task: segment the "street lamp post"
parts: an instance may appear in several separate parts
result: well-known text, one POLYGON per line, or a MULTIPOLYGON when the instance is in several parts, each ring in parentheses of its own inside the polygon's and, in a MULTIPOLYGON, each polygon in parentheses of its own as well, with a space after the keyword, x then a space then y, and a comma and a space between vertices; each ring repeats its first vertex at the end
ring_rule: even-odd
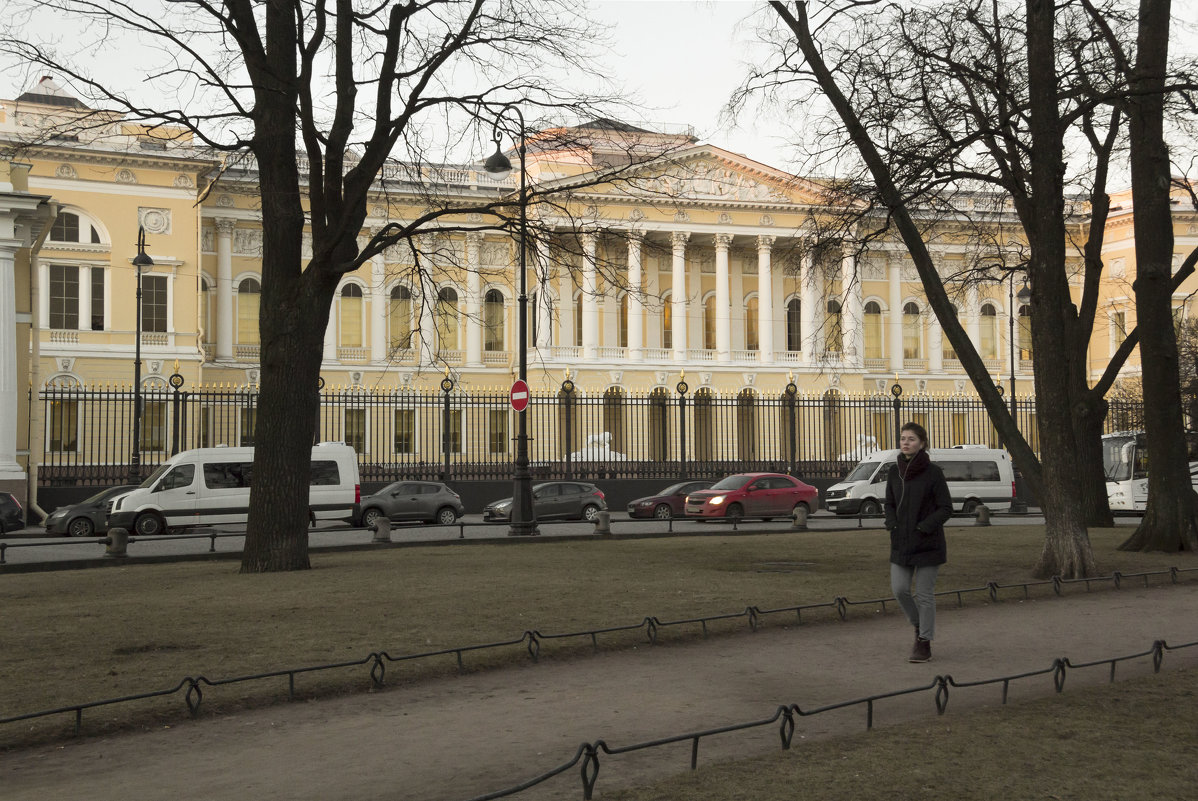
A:
POLYGON ((1012 419, 1018 424, 1015 388, 1016 375, 1015 319, 1016 315, 1015 300, 1019 300, 1021 304, 1026 303, 1031 298, 1031 293, 1025 283, 1016 295, 1014 288, 1014 281, 1015 275, 1012 271, 1009 283, 1009 345, 1011 366, 1010 383, 1010 408, 1012 419))
POLYGON ((142 410, 141 395, 141 336, 142 314, 142 268, 153 266, 154 262, 145 252, 145 234, 144 227, 139 226, 137 246, 137 254, 132 261, 136 272, 135 348, 134 376, 133 391, 134 389, 131 452, 129 463, 129 479, 131 483, 141 483, 140 473, 141 421, 142 410))
MULTIPOLYGON (((494 124, 493 136, 497 151, 485 161, 484 168, 490 176, 502 179, 511 174, 512 164, 502 150, 499 124, 507 111, 513 111, 519 123, 519 138, 517 146, 520 179, 518 199, 519 216, 518 329, 518 377, 521 382, 527 383, 527 289, 526 284, 527 220, 526 147, 525 142, 526 134, 524 117, 517 106, 509 104, 500 109, 494 124)), ((517 412, 516 460, 513 481, 513 499, 509 536, 520 536, 538 534, 533 503, 528 440, 528 417, 531 407, 526 407, 523 411, 517 412)))

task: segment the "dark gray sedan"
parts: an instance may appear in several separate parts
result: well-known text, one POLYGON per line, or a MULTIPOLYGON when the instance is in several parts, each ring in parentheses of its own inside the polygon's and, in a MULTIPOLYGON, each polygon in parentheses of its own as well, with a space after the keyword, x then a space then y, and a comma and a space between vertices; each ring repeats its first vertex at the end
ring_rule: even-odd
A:
MULTIPOLYGON (((603 492, 591 483, 558 481, 538 484, 532 487, 534 513, 537 520, 564 519, 579 519, 594 522, 599 512, 608 510, 603 492)), ((506 498, 488 504, 483 510, 483 520, 488 522, 511 520, 513 498, 506 498)))
POLYGON ((416 481, 400 481, 391 484, 371 495, 362 497, 356 517, 357 524, 367 528, 372 527, 379 518, 384 515, 393 521, 410 521, 433 522, 445 525, 452 524, 465 513, 460 496, 446 485, 438 482, 416 481))
POLYGON ((48 534, 87 537, 100 535, 107 532, 107 514, 115 498, 136 488, 138 485, 123 485, 104 489, 94 495, 79 503, 58 508, 46 518, 44 525, 48 534))

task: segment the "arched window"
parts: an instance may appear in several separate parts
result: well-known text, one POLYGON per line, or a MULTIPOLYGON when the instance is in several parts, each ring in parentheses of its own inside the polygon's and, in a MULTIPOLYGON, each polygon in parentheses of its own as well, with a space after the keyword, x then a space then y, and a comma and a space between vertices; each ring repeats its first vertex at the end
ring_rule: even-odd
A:
POLYGON ((909 302, 903 308, 903 355, 905 359, 918 359, 922 357, 922 327, 919 307, 913 302, 909 302))
POLYGON ((213 288, 206 277, 201 276, 201 324, 203 328, 201 340, 205 344, 213 344, 216 340, 216 334, 214 326, 214 320, 215 306, 213 288))
POLYGON ((490 289, 485 293, 483 307, 484 326, 483 333, 484 337, 483 350, 490 352, 505 351, 505 300, 503 295, 498 289, 490 289))
POLYGON ((1019 357, 1022 360, 1032 360, 1031 311, 1030 305, 1021 305, 1018 310, 1018 347, 1020 352, 1019 357))
POLYGON ((716 345, 715 295, 711 294, 705 299, 703 305, 703 348, 709 350, 714 350, 716 345))
POLYGON ((842 348, 842 311, 840 302, 835 299, 829 299, 826 305, 827 315, 825 325, 825 353, 840 353, 842 348))
POLYGON ((574 343, 575 347, 581 347, 583 343, 583 310, 582 295, 581 292, 575 295, 573 313, 574 325, 574 343))
POLYGON ((758 328, 759 314, 759 299, 755 296, 748 299, 745 304, 745 349, 755 351, 759 349, 759 332, 758 328))
POLYGON ((407 286, 397 285, 391 291, 389 299, 388 317, 389 351, 404 350, 411 348, 412 328, 412 292, 407 286))
POLYGON ((624 293, 618 300, 617 319, 617 345, 621 348, 628 348, 628 342, 629 297, 628 293, 624 293))
POLYGON ((102 244, 102 240, 96 227, 73 212, 61 211, 53 223, 49 237, 51 242, 102 244))
POLYGON ((882 311, 880 305, 873 300, 864 305, 863 331, 864 335, 864 358, 871 359, 879 359, 884 358, 883 330, 882 311))
POLYGON ((458 294, 453 288, 445 287, 438 291, 435 309, 435 322, 438 339, 439 349, 445 351, 453 351, 459 349, 458 307, 458 294))
POLYGON ((339 310, 340 326, 340 345, 344 347, 361 348, 363 343, 363 294, 362 289, 358 284, 348 283, 342 287, 340 294, 339 310))
POLYGON ((673 348, 672 312, 672 294, 668 292, 662 296, 662 312, 661 316, 662 324, 662 347, 665 349, 673 348))
POLYGON ((787 302, 786 311, 786 333, 787 351, 798 352, 802 350, 801 309, 800 299, 794 298, 787 302))
POLYGON ((610 435, 610 446, 612 450, 621 453, 627 453, 624 421, 625 397, 623 390, 617 387, 612 387, 605 391, 603 399, 603 431, 610 435))
POLYGON ((258 280, 253 278, 245 278, 238 284, 237 307, 237 344, 258 345, 260 341, 259 326, 259 317, 261 286, 258 280))
POLYGON ((979 341, 980 356, 984 359, 998 359, 998 325, 996 308, 992 304, 986 303, 980 308, 979 341))

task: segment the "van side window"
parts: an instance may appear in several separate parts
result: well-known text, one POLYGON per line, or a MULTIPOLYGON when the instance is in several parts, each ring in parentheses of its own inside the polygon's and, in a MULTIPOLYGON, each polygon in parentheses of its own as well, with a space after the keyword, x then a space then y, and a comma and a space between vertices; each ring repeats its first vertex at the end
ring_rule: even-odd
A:
POLYGON ((887 462, 881 466, 877 473, 872 480, 870 484, 882 483, 886 483, 888 480, 889 473, 894 462, 887 462))
POLYGON ((311 467, 310 484, 314 486, 321 485, 331 485, 335 486, 340 483, 340 479, 337 462, 333 461, 313 461, 311 467))
POLYGON ((970 467, 970 476, 972 481, 1000 481, 1000 476, 999 469, 997 463, 993 461, 974 461, 969 463, 970 467))
POLYGON ((970 463, 958 461, 947 461, 938 463, 941 468, 947 482, 965 482, 970 480, 970 463))
POLYGON ((252 470, 252 462, 216 462, 204 464, 204 483, 207 488, 242 488, 251 486, 252 470))
POLYGON ((192 464, 186 464, 184 465, 178 465, 165 475, 154 490, 155 492, 160 491, 179 488, 185 488, 191 485, 193 481, 196 467, 192 464))

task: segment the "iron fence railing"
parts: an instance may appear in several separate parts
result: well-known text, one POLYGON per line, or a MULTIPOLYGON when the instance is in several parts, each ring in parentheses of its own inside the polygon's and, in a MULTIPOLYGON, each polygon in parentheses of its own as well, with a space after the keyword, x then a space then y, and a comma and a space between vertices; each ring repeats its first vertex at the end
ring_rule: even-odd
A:
MULTIPOLYGON (((373 690, 385 686, 387 665, 454 656, 458 670, 465 670, 464 656, 471 653, 517 647, 525 649, 533 662, 537 662, 543 642, 586 639, 597 652, 599 635, 643 630, 650 645, 657 645, 659 630, 670 627, 701 627, 704 638, 708 637, 708 625, 715 622, 744 619, 752 631, 757 631, 764 616, 793 615, 800 624, 804 610, 832 609, 842 621, 847 620, 849 606, 877 606, 885 613, 893 598, 852 601, 840 595, 829 601, 770 609, 748 606, 742 611, 663 621, 651 614, 638 622, 565 633, 544 634, 535 629, 525 631, 518 637, 491 643, 458 646, 419 653, 393 655, 384 650, 374 651, 360 658, 325 664, 303 666, 222 679, 210 679, 202 675, 184 677, 172 687, 100 700, 63 705, 55 708, 0 718, 0 726, 66 714, 73 714, 75 734, 81 734, 85 710, 182 694, 190 715, 198 715, 203 699, 204 687, 216 687, 283 678, 288 680, 288 700, 294 700, 297 676, 357 666, 369 666, 369 677, 373 690)), ((1147 587, 1151 577, 1168 575, 1172 584, 1178 584, 1181 574, 1198 572, 1198 568, 1170 568, 1165 570, 1126 574, 1115 571, 1109 576, 1070 580, 1054 577, 1047 580, 1008 584, 992 582, 980 587, 937 591, 936 596, 956 596, 958 606, 963 606, 965 594, 986 593, 991 603, 996 603, 1002 590, 1021 589, 1025 598, 1030 597, 1031 588, 1051 586, 1055 595, 1062 596, 1066 587, 1083 583, 1088 593, 1095 582, 1109 582, 1118 590, 1124 580, 1140 578, 1147 587)), ((776 716, 770 720, 685 735, 623 749, 629 751, 686 739, 695 739, 720 732, 763 725, 778 720, 776 716)), ((536 779, 480 798, 496 798, 526 789, 560 772, 555 770, 536 779)), ((875 696, 830 707, 867 703, 869 707, 869 724, 872 725, 872 702, 875 696)), ((1112 663, 1111 674, 1113 681, 1114 663, 1126 657, 1087 664, 1112 663)), ((1004 677, 990 682, 1008 681, 1014 677, 1004 677)), ((1039 674, 1035 671, 1020 676, 1039 674)), ((1058 692, 1063 680, 1058 679, 1058 692)))
MULTIPOLYGON (((978 397, 887 394, 853 396, 741 393, 735 397, 718 397, 704 388, 693 392, 681 381, 673 392, 625 393, 616 389, 597 396, 568 391, 533 397, 528 413, 532 470, 537 479, 711 477, 744 470, 780 471, 817 479, 840 479, 866 449, 895 447, 898 426, 910 419, 925 425, 935 447, 967 444, 1002 445, 978 397)), ((139 468, 131 470, 133 391, 50 386, 40 394, 46 430, 38 473, 41 486, 106 485, 146 475, 175 452, 197 447, 253 445, 259 398, 256 386, 188 389, 181 387, 143 390, 139 468)), ((506 392, 461 392, 456 387, 446 392, 323 388, 320 393, 319 440, 347 442, 358 451, 363 482, 419 478, 449 480, 497 480, 511 477, 517 423, 506 392)), ((1035 399, 1021 398, 1016 402, 1017 422, 1038 450, 1035 399)), ((1108 423, 1115 431, 1128 414, 1113 401, 1108 423)))

